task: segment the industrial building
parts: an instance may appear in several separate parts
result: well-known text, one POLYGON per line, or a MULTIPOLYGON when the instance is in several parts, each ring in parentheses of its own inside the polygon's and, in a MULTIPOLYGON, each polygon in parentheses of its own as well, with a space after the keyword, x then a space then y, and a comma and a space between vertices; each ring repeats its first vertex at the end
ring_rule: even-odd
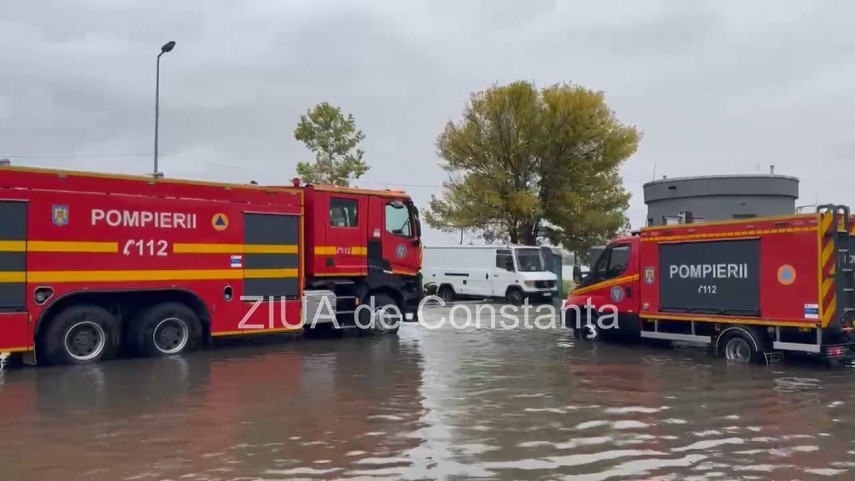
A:
POLYGON ((665 178, 646 183, 643 187, 645 203, 648 209, 646 225, 650 226, 689 222, 698 222, 793 214, 796 210, 796 201, 799 196, 799 178, 770 174, 752 175, 728 175, 670 178, 665 178))

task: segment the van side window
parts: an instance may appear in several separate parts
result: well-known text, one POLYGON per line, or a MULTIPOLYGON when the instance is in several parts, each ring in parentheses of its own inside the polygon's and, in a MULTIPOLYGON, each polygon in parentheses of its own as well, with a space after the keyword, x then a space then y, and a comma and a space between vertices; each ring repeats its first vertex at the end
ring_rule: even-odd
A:
POLYGON ((358 225, 357 210, 358 201, 354 199, 344 198, 330 198, 330 226, 339 227, 355 227, 358 225))
POLYGON ((497 250, 496 259, 496 267, 503 270, 513 271, 513 259, 511 251, 507 250, 497 250))

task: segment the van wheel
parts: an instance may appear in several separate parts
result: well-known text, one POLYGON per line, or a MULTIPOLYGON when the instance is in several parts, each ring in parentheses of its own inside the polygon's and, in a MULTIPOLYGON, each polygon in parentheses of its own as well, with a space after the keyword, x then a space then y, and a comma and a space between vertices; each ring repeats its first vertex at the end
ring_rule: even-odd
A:
POLYGON ((91 364, 114 357, 119 348, 118 335, 118 322, 115 316, 105 309, 94 305, 79 305, 66 308, 50 321, 45 334, 44 342, 45 356, 48 363, 57 365, 70 364, 91 364))
POLYGON ((193 350, 201 336, 200 322, 195 312, 184 304, 173 302, 168 302, 155 305, 140 312, 131 319, 129 327, 130 344, 137 354, 150 357, 175 355, 193 350))
POLYGON ((717 349, 719 356, 731 362, 740 363, 758 363, 763 356, 763 350, 757 348, 764 345, 759 340, 751 331, 741 328, 731 328, 720 335, 716 343, 717 349))
POLYGON ((455 294, 453 289, 450 286, 444 285, 439 288, 438 292, 438 296, 442 299, 443 302, 448 303, 453 302, 455 298, 455 294))
POLYGON ((506 300, 511 304, 517 306, 523 304, 524 300, 523 294, 521 290, 517 288, 512 287, 508 289, 506 296, 506 300))

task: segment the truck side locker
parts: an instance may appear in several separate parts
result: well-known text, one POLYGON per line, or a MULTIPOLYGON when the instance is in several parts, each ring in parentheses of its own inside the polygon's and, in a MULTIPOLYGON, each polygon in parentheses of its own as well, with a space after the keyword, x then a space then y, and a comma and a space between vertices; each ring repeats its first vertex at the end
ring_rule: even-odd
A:
MULTIPOLYGON (((250 312, 264 320, 252 323, 267 328, 274 328, 269 319, 263 319, 270 312, 279 313, 284 311, 283 302, 300 299, 302 289, 299 270, 302 251, 299 238, 299 216, 287 214, 256 212, 243 212, 243 233, 245 248, 241 262, 244 279, 241 299, 252 299, 242 302, 245 316, 250 312), (263 297, 263 306, 252 312, 254 300, 263 297)), ((278 319, 278 328, 286 328, 284 319, 278 319)), ((287 325, 292 326, 297 325, 297 320, 288 320, 287 325)))
POLYGON ((0 352, 22 352, 28 350, 32 340, 27 309, 26 270, 26 257, 27 221, 28 203, 19 201, 0 201, 0 330, 4 334, 0 343, 0 352))

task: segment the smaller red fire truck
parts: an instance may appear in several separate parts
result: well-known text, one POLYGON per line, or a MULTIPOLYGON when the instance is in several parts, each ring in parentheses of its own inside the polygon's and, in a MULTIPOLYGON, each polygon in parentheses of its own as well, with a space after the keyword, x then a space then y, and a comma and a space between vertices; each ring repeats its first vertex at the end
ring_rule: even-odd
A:
POLYGON ((396 333, 403 318, 415 317, 421 297, 421 253, 419 212, 405 192, 307 185, 273 186, 242 185, 0 166, 0 352, 26 352, 28 362, 86 364, 116 356, 119 352, 156 356, 177 354, 201 345, 214 336, 300 331, 304 328, 357 327, 361 333, 396 333), (372 323, 378 312, 392 315, 372 323))
POLYGON ((855 357, 855 338, 852 334, 855 315, 855 251, 853 219, 847 206, 828 205, 811 214, 647 227, 632 235, 612 240, 597 258, 589 273, 564 302, 565 326, 573 328, 577 338, 590 339, 612 336, 698 343, 712 347, 720 356, 739 361, 769 361, 771 357, 781 358, 784 352, 797 352, 820 356, 824 361, 835 364, 855 357))

